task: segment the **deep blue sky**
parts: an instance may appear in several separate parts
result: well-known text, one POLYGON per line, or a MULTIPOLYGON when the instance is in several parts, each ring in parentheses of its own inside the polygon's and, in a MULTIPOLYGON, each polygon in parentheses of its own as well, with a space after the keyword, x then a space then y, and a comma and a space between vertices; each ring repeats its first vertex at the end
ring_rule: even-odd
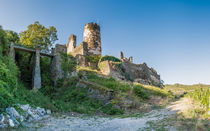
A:
POLYGON ((66 44, 71 33, 77 35, 77 45, 82 41, 83 29, 84 25, 89 22, 95 22, 99 23, 101 27, 102 49, 103 55, 109 54, 118 57, 121 49, 126 57, 133 56, 135 63, 141 63, 146 62, 150 67, 154 67, 160 74, 165 83, 181 83, 186 84, 203 83, 210 84, 210 1, 200 0, 117 0, 35 0, 0 0, 0 24, 5 29, 13 30, 19 32, 27 29, 27 25, 32 24, 35 20, 46 26, 52 25, 57 28, 59 40, 55 43, 66 44))

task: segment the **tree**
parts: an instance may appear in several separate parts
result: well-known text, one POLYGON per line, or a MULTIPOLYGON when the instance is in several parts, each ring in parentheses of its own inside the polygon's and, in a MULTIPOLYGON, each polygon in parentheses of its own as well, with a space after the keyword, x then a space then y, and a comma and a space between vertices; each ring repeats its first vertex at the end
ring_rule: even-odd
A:
POLYGON ((5 31, 3 30, 1 26, 0 27, 0 56, 1 54, 6 55, 8 50, 8 46, 7 43, 8 45, 8 40, 7 40, 5 31))
POLYGON ((9 30, 5 30, 6 34, 6 38, 7 38, 9 42, 18 43, 20 39, 19 36, 19 34, 13 31, 9 30))
POLYGON ((48 27, 50 28, 47 28, 42 25, 37 21, 33 24, 31 24, 26 28, 28 28, 27 30, 20 33, 20 43, 27 46, 34 48, 38 48, 42 50, 49 50, 52 46, 55 41, 58 40, 57 35, 57 31, 55 27, 51 26, 48 27))

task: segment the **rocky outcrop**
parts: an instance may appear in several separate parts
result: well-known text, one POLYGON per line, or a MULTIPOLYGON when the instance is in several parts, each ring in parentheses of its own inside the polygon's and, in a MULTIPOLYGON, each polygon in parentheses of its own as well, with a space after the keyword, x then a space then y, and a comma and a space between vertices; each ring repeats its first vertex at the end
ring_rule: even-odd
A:
POLYGON ((124 73, 129 74, 130 79, 131 79, 137 82, 144 82, 142 83, 148 82, 148 84, 151 84, 156 86, 160 86, 161 82, 160 79, 160 75, 158 75, 156 71, 152 68, 150 68, 145 64, 147 63, 139 64, 133 64, 129 62, 122 62, 122 68, 123 72, 126 72, 124 73))
POLYGON ((152 68, 150 68, 145 64, 147 63, 139 64, 134 64, 129 61, 124 61, 120 63, 118 62, 106 61, 104 61, 99 63, 99 67, 103 75, 110 76, 118 80, 129 80, 143 84, 149 85, 149 84, 157 86, 161 86, 160 75, 158 75, 156 71, 152 68))
POLYGON ((86 93, 87 97, 97 99, 103 103, 104 104, 109 103, 113 96, 113 90, 110 89, 105 87, 92 82, 81 80, 77 83, 77 87, 84 88, 88 88, 87 95, 86 93))
POLYGON ((51 114, 51 111, 49 110, 46 111, 44 108, 36 107, 38 108, 32 108, 29 104, 23 105, 18 104, 17 106, 16 104, 16 108, 12 107, 10 107, 6 108, 6 112, 4 114, 0 114, 0 129, 3 128, 12 127, 16 127, 22 124, 23 126, 24 122, 37 121, 42 119, 46 116, 51 114), (16 110, 17 109, 19 110, 16 110))

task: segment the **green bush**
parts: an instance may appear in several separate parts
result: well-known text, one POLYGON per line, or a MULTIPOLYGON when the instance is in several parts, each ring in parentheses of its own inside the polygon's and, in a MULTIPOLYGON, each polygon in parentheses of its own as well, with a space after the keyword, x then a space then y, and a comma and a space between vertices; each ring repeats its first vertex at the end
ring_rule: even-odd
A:
POLYGON ((104 61, 108 60, 109 61, 117 62, 121 62, 120 59, 117 58, 113 56, 106 55, 101 58, 101 62, 104 61))
POLYGON ((8 52, 8 48, 9 50, 8 45, 8 40, 6 34, 6 33, 2 28, 0 25, 0 57, 2 55, 6 55, 8 52))
POLYGON ((70 73, 74 71, 76 68, 76 61, 74 57, 72 55, 66 54, 63 53, 62 55, 61 53, 62 61, 61 65, 64 72, 64 76, 65 78, 69 78, 70 73))
MULTIPOLYGON (((20 71, 20 76, 19 78, 24 84, 28 89, 31 89, 32 81, 32 76, 34 61, 34 55, 30 53, 26 52, 16 51, 16 63, 20 71)), ((42 68, 42 66, 40 67, 42 68)), ((42 69, 40 70, 42 71, 42 69)), ((41 59, 42 61, 42 58, 41 59)), ((42 62, 41 63, 42 65, 42 62)))
POLYGON ((69 111, 74 111, 76 112, 89 114, 93 113, 101 106, 102 106, 101 102, 97 100, 89 98, 86 96, 87 90, 86 88, 76 88, 75 86, 71 86, 66 88, 65 87, 61 87, 59 91, 58 89, 55 96, 53 99, 55 105, 57 109, 64 112, 69 111))
POLYGON ((138 85, 134 86, 133 92, 134 90, 135 95, 143 99, 149 99, 149 97, 147 93, 146 93, 144 89, 141 85, 138 85))
POLYGON ((87 60, 88 61, 94 63, 98 63, 101 58, 101 56, 99 55, 92 55, 90 56, 86 56, 87 60))
POLYGON ((14 99, 11 93, 8 92, 7 88, 8 88, 6 83, 5 83, 2 81, 0 81, 0 113, 4 111, 4 109, 10 106, 15 103, 14 100, 14 99))
POLYGON ((53 83, 51 78, 50 69, 51 59, 46 57, 41 57, 40 62, 41 73, 42 87, 44 88, 48 87, 53 86, 53 83))
POLYGON ((112 104, 109 104, 107 105, 103 108, 102 109, 103 112, 109 115, 120 115, 124 113, 123 110, 119 109, 113 107, 112 104))

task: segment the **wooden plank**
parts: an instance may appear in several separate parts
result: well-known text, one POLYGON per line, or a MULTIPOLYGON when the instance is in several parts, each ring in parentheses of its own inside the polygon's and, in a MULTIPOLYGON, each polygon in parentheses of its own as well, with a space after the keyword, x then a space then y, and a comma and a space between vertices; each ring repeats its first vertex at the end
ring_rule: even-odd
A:
MULTIPOLYGON (((33 49, 31 49, 19 46, 14 46, 14 49, 17 50, 31 53, 35 53, 35 50, 33 49)), ((54 55, 48 53, 40 52, 40 55, 48 57, 54 57, 54 55)))

